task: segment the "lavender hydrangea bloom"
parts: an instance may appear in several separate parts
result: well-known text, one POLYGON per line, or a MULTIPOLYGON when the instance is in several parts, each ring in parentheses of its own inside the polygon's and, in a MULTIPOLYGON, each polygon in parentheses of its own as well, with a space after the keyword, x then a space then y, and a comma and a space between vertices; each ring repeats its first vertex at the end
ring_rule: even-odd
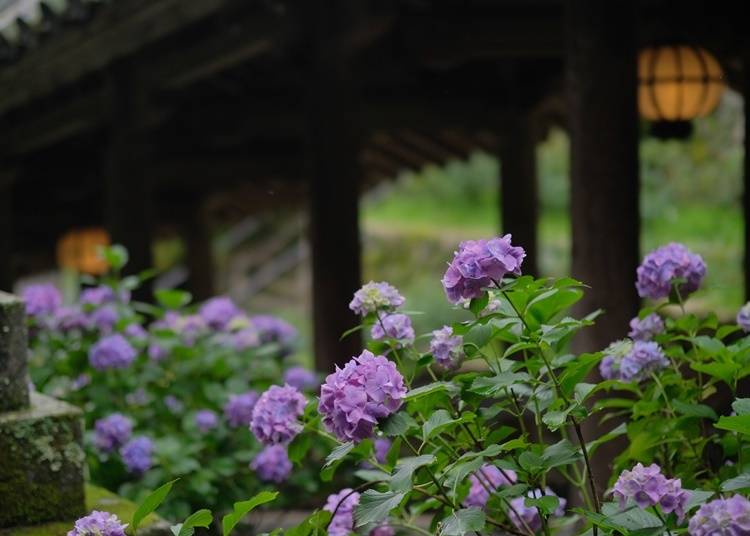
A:
POLYGON ((127 468, 131 473, 142 474, 152 467, 153 462, 152 459, 154 445, 152 440, 145 436, 137 436, 123 446, 120 453, 127 468))
POLYGON ((182 342, 188 345, 192 345, 198 337, 202 335, 207 330, 207 325, 202 316, 196 315, 188 315, 178 319, 175 329, 181 336, 182 342))
POLYGON ((377 282, 370 281, 355 292, 354 296, 348 307, 356 314, 363 316, 379 310, 393 310, 403 305, 405 299, 396 288, 386 282, 377 282))
POLYGON ((629 354, 633 346, 633 341, 626 339, 612 342, 604 351, 604 357, 600 363, 599 368, 601 376, 607 380, 620 379, 620 365, 625 356, 629 354))
POLYGON ((122 447, 131 437, 133 426, 132 420, 119 413, 114 413, 104 418, 100 419, 95 422, 94 433, 94 443, 99 450, 106 453, 110 453, 122 447))
POLYGON ((206 433, 211 430, 218 426, 218 418, 215 412, 207 409, 203 409, 198 411, 195 416, 195 422, 196 426, 201 433, 206 433))
POLYGON ((658 344, 654 342, 635 341, 631 350, 622 360, 620 364, 620 375, 622 380, 627 381, 640 381, 648 377, 652 372, 668 366, 669 362, 658 344))
POLYGON ((510 485, 516 482, 517 476, 515 472, 507 469, 502 471, 494 465, 485 463, 474 473, 469 477, 471 485, 469 493, 463 502, 464 506, 471 507, 484 508, 490 496, 490 490, 495 490, 501 486, 510 485))
POLYGON ((736 318, 736 322, 745 333, 750 332, 750 302, 747 302, 738 312, 736 318))
POLYGON ((240 310, 229 297, 223 296, 208 299, 200 308, 199 313, 201 317, 210 328, 217 330, 222 330, 226 328, 232 319, 232 318, 241 313, 240 310))
POLYGON ((750 535, 750 500, 740 495, 735 495, 725 499, 717 499, 702 505, 689 521, 688 532, 691 536, 745 536, 750 535))
POLYGON ((675 512, 681 522, 685 514, 685 509, 690 496, 689 492, 681 488, 681 481, 677 479, 668 479, 661 473, 661 469, 656 463, 646 467, 639 463, 630 471, 623 471, 614 485, 613 496, 619 503, 621 510, 625 507, 628 499, 632 499, 641 508, 646 508, 651 506, 660 505, 665 513, 675 512))
POLYGON ((126 536, 125 530, 128 524, 122 524, 117 516, 107 512, 94 510, 88 515, 79 519, 75 523, 74 528, 67 533, 67 536, 126 536))
POLYGON ((685 245, 673 242, 657 249, 646 255, 642 263, 637 269, 637 278, 636 287, 640 296, 650 298, 655 300, 668 297, 672 291, 674 280, 678 279, 685 280, 678 285, 679 294, 684 298, 699 288, 706 273, 706 266, 701 256, 691 252, 685 245))
POLYGON ((398 340, 398 346, 402 346, 412 344, 415 338, 415 334, 410 317, 404 314, 398 313, 385 316, 374 323, 371 329, 371 335, 373 339, 378 340, 387 337, 398 340))
POLYGON ((224 405, 224 415, 230 426, 234 428, 242 426, 250 426, 252 420, 253 410, 260 396, 254 391, 249 391, 242 394, 236 395, 231 395, 228 402, 224 405))
POLYGON ((372 436, 374 428, 379 419, 385 418, 399 409, 406 394, 406 389, 403 378, 394 364, 382 356, 376 356, 365 349, 361 355, 350 360, 343 369, 337 367, 335 372, 329 375, 321 388, 320 400, 318 409, 323 417, 323 424, 341 441, 359 441, 372 436))
POLYGON ((461 243, 442 279, 442 283, 448 299, 453 303, 457 303, 462 299, 470 299, 480 296, 484 288, 490 286, 493 281, 499 281, 508 274, 521 275, 521 265, 525 256, 523 248, 511 245, 511 234, 499 238, 495 238, 488 240, 469 240, 461 243))
POLYGON ((292 439, 301 431, 302 427, 298 420, 304 411, 306 402, 304 397, 298 390, 291 386, 272 386, 261 395, 254 407, 250 428, 257 439, 265 445, 286 443, 292 439))
POLYGON ((326 504, 323 509, 332 513, 333 516, 328 526, 328 536, 349 536, 354 530, 354 510, 359 502, 360 494, 349 488, 344 488, 337 494, 333 494, 328 497, 326 504))
MULTIPOLYGON (((100 306, 104 304, 118 302, 118 297, 112 288, 101 284, 100 286, 87 288, 82 291, 79 300, 81 304, 89 306, 100 306)), ((126 303, 130 301, 130 295, 128 291, 120 292, 119 301, 126 303)))
MULTIPOLYGON (((540 530, 542 526, 537 507, 525 505, 525 497, 517 497, 510 501, 511 508, 508 513, 509 517, 516 528, 522 531, 527 527, 536 532, 540 530)), ((558 496, 547 486, 543 493, 540 489, 536 489, 527 493, 528 497, 537 499, 543 496, 558 496)), ((552 515, 559 517, 564 515, 567 502, 564 498, 558 497, 559 502, 557 508, 552 515)))
POLYGON ((286 447, 282 445, 271 445, 266 447, 254 458, 250 464, 250 468, 255 471, 259 478, 264 481, 279 483, 284 482, 290 475, 293 467, 291 462, 288 457, 286 447))
POLYGON ((112 306, 107 305, 99 308, 90 314, 90 322, 100 331, 104 333, 110 333, 119 318, 117 310, 112 306))
POLYGON ((140 342, 144 341, 148 338, 148 334, 144 328, 140 324, 136 323, 131 323, 125 328, 124 333, 129 337, 135 340, 140 342))
POLYGON ((464 357, 463 346, 463 337, 454 335, 451 326, 445 326, 432 332, 433 337, 430 343, 430 350, 437 365, 445 370, 455 370, 460 366, 464 357))
POLYGON ((320 384, 317 375, 312 371, 300 366, 288 368, 284 373, 283 379, 284 383, 292 386, 301 391, 317 388, 320 384))
POLYGON ((630 331, 627 336, 636 341, 649 341, 656 335, 663 333, 665 330, 665 326, 661 317, 657 313, 652 313, 639 320, 637 316, 630 321, 630 331))
POLYGON ((82 373, 74 379, 71 383, 71 390, 76 391, 82 389, 91 383, 91 378, 87 373, 82 373))
POLYGON ((88 329, 90 326, 90 322, 86 315, 76 306, 62 306, 54 312, 53 324, 56 329, 65 332, 88 329))
POLYGON ((164 397, 164 403, 167 408, 171 412, 175 414, 181 413, 184 408, 184 404, 178 399, 172 395, 168 395, 164 397))
POLYGON ((33 317, 41 317, 53 315, 62 304, 62 296, 59 290, 52 284, 34 284, 23 289, 22 293, 22 297, 25 302, 25 306, 26 314, 33 317))
POLYGON ((101 339, 89 349, 89 362, 96 370, 102 370, 116 368, 127 368, 132 363, 136 356, 136 351, 122 335, 118 334, 114 334, 101 339))
POLYGON ((165 347, 158 343, 153 342, 148 345, 147 353, 150 359, 157 362, 163 359, 168 356, 168 351, 165 347))
POLYGON ((273 343, 277 343, 283 345, 287 345, 293 342, 297 336, 297 330, 291 325, 282 319, 272 315, 256 315, 249 318, 252 327, 257 331, 260 338, 260 342, 264 344, 273 343))

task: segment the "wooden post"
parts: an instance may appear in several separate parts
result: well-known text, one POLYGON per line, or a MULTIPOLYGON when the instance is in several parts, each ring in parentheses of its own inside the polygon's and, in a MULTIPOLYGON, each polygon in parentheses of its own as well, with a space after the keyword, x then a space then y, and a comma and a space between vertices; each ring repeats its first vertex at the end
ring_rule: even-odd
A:
POLYGON ((333 0, 315 4, 307 13, 312 30, 309 88, 307 107, 309 122, 307 146, 310 184, 309 199, 312 258, 314 346, 316 367, 322 372, 331 372, 335 364, 342 364, 361 352, 361 339, 357 333, 340 341, 342 333, 356 325, 359 319, 347 308, 353 294, 361 284, 359 212, 359 188, 361 172, 358 159, 361 133, 358 122, 354 79, 349 71, 348 50, 341 35, 349 27, 353 2, 333 0))
POLYGON ((502 233, 511 233, 513 237, 513 244, 524 247, 527 255, 523 264, 523 274, 539 275, 537 226, 538 220, 538 194, 536 160, 536 141, 531 127, 529 115, 522 110, 515 108, 508 111, 507 117, 504 121, 499 153, 501 184, 500 188, 502 233))
POLYGON ((12 172, 1 171, 0 174, 0 291, 12 292, 14 281, 14 274, 12 258, 13 250, 13 223, 12 184, 14 177, 12 172))
POLYGON ((744 292, 745 300, 750 300, 750 121, 750 44, 744 44, 745 48, 743 52, 743 88, 744 132, 743 193, 744 239, 743 245, 744 249, 743 270, 744 268, 744 292))
POLYGON ((634 4, 628 1, 568 0, 566 4, 566 38, 567 84, 571 146, 572 275, 591 286, 578 311, 585 313, 601 308, 606 312, 592 328, 585 329, 577 343, 580 350, 598 350, 626 334, 628 321, 636 314, 640 303, 634 285, 639 257, 639 183, 636 54, 634 31, 634 4))
POLYGON ((184 238, 186 245, 186 261, 189 273, 187 286, 195 301, 202 301, 214 296, 214 273, 212 239, 211 230, 202 215, 200 207, 196 206, 194 211, 187 218, 184 228, 184 238))
MULTIPOLYGON (((112 242, 122 244, 128 249, 130 259, 125 272, 135 274, 152 267, 152 222, 153 216, 151 183, 146 173, 150 144, 142 123, 145 106, 145 89, 138 79, 130 65, 117 65, 112 68, 109 84, 111 104, 108 133, 103 158, 103 170, 105 185, 105 220, 112 242)), ((136 296, 141 299, 147 299, 151 293, 143 287, 136 296)))

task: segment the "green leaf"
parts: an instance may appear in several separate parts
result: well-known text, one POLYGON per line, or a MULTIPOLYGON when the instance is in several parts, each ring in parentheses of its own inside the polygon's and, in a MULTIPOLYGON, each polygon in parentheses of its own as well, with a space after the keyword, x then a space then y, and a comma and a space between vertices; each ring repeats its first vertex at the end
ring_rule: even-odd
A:
POLYGON ((233 512, 224 516, 222 520, 223 536, 228 536, 239 522, 242 518, 258 506, 275 500, 278 496, 278 492, 262 491, 250 499, 245 501, 235 502, 233 506, 233 512))
POLYGON ((409 391, 404 398, 405 401, 412 401, 424 396, 426 396, 438 392, 445 392, 452 395, 458 393, 458 387, 451 382, 443 381, 435 382, 429 384, 409 391))
POLYGON ((742 415, 728 417, 724 416, 720 417, 719 421, 713 425, 718 428, 746 435, 750 435, 750 414, 742 415))
POLYGON ((406 491, 411 488, 412 478, 414 472, 419 468, 434 463, 436 459, 434 455, 429 454, 416 457, 411 457, 403 458, 399 461, 395 471, 390 480, 390 486, 393 491, 406 491))
POLYGON ((470 302, 469 308, 472 313, 477 316, 485 309, 489 302, 489 292, 483 292, 481 296, 477 298, 473 298, 470 302))
POLYGON ((680 413, 692 417, 706 418, 714 421, 718 419, 718 416, 712 408, 703 404, 688 403, 678 399, 673 399, 672 404, 673 408, 680 413))
POLYGON ((208 528, 213 520, 213 517, 211 511, 207 509, 201 509, 192 514, 181 524, 172 526, 171 529, 175 536, 193 536, 196 527, 201 527, 208 528))
POLYGON ((453 419, 449 412, 443 409, 440 409, 431 414, 428 420, 424 424, 422 428, 423 441, 425 442, 430 438, 439 433, 448 427, 461 421, 458 419, 453 419))
POLYGON ((155 297, 161 306, 165 308, 174 310, 179 309, 189 304, 192 300, 192 296, 189 292, 177 289, 159 289, 154 292, 155 297))
POLYGON ((440 533, 441 536, 462 536, 471 532, 479 532, 484 530, 485 522, 485 515, 483 511, 477 508, 467 508, 455 511, 449 516, 445 518, 441 521, 442 527, 440 533))
POLYGON ((457 463, 446 472, 446 484, 452 488, 452 495, 456 495, 458 486, 472 473, 478 469, 482 465, 484 461, 483 457, 479 456, 467 461, 457 463))
POLYGON ((534 453, 530 451, 526 450, 520 454, 518 461, 519 465, 526 471, 530 473, 536 473, 540 471, 544 468, 544 461, 541 457, 534 453))
POLYGON ((571 408, 566 409, 568 410, 560 411, 548 411, 543 415, 542 420, 547 426, 551 431, 555 431, 565 424, 568 414, 571 408))
POLYGON ((348 442, 335 447, 333 450, 326 458, 325 463, 320 473, 322 481, 329 481, 331 480, 336 469, 343 459, 353 450, 355 446, 353 442, 348 442))
POLYGON ((564 439, 548 447, 544 450, 542 457, 544 465, 547 469, 570 464, 579 460, 581 456, 577 448, 569 441, 564 439))
POLYGON ((406 495, 406 492, 397 492, 393 491, 381 492, 371 489, 367 489, 360 497, 360 502, 355 511, 356 528, 372 523, 378 523, 387 518, 391 510, 399 506, 401 502, 406 495))
POLYGON ((750 473, 745 473, 738 476, 728 480, 722 483, 721 490, 726 492, 731 491, 750 488, 750 473))
POLYGON ((418 423, 405 411, 401 411, 394 414, 381 423, 380 427, 384 434, 391 437, 403 435, 418 427, 418 423))
POLYGON ((472 383, 470 391, 485 396, 492 396, 509 387, 521 382, 528 381, 529 375, 523 372, 516 373, 512 372, 502 372, 494 376, 488 377, 484 376, 476 378, 472 383))
POLYGON ((750 414, 750 398, 738 398, 732 403, 732 407, 736 414, 740 416, 750 414))
POLYGON ((582 354, 568 364, 561 376, 559 381, 561 390, 569 399, 574 392, 576 386, 583 381, 593 368, 602 359, 603 354, 599 352, 591 354, 582 354))
POLYGON ((103 248, 101 251, 101 256, 110 266, 112 270, 117 271, 123 268, 127 264, 129 257, 127 250, 124 246, 117 244, 103 248))
POLYGON ((288 457, 291 462, 298 463, 304 460, 312 444, 311 434, 298 434, 290 444, 287 449, 288 457))
POLYGON ((162 503, 170 492, 174 484, 179 479, 175 479, 161 486, 146 497, 134 512, 130 525, 131 531, 135 534, 139 525, 144 518, 155 511, 162 503))
POLYGON ((588 453, 591 454, 598 449, 598 447, 607 442, 628 432, 625 423, 621 423, 620 425, 596 439, 587 444, 588 453))
POLYGON ((464 343, 467 344, 474 345, 480 349, 487 345, 492 336, 492 327, 484 324, 477 324, 470 329, 463 337, 464 343))
POLYGON ((720 379, 730 386, 734 385, 735 374, 741 369, 740 365, 736 363, 731 363, 714 362, 710 363, 693 363, 691 366, 692 369, 720 379))
POLYGON ((544 495, 538 498, 526 497, 524 502, 526 506, 539 508, 544 514, 550 515, 559 507, 559 498, 554 495, 544 495))
POLYGON ((325 529, 331 519, 331 512, 324 510, 318 510, 309 516, 298 525, 290 529, 284 530, 284 536, 309 536, 315 531, 316 536, 325 533, 325 529))
POLYGON ((690 495, 687 503, 685 509, 686 512, 704 503, 715 494, 714 492, 702 490, 687 490, 690 495))

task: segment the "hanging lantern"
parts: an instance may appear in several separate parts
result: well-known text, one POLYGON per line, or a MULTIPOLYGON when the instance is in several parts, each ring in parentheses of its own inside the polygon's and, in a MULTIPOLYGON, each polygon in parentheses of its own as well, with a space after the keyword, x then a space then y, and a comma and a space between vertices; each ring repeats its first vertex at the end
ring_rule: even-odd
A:
POLYGON ((700 47, 685 45, 651 47, 644 49, 640 52, 638 60, 638 103, 641 116, 652 121, 689 121, 697 117, 706 116, 715 109, 725 88, 724 76, 721 67, 715 57, 700 47))
POLYGON ((105 273, 108 269, 108 265, 99 255, 100 248, 108 246, 111 242, 108 233, 103 228, 86 228, 69 231, 58 240, 57 251, 58 263, 61 268, 71 269, 81 273, 93 275, 99 275, 105 273))

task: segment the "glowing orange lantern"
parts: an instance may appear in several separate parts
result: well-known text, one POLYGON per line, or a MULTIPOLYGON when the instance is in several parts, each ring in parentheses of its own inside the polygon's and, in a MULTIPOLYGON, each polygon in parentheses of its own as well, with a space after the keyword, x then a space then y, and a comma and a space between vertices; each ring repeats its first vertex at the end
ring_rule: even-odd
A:
POLYGON ((99 228, 83 228, 69 231, 58 240, 57 251, 58 263, 60 267, 75 270, 79 272, 94 275, 104 274, 108 269, 108 264, 99 255, 100 248, 108 246, 111 240, 106 230, 99 228))

